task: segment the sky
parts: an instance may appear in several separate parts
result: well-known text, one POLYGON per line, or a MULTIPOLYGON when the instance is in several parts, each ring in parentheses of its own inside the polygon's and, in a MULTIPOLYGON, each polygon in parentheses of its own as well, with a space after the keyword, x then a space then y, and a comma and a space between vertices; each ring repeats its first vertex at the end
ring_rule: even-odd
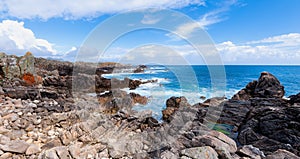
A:
POLYGON ((217 0, 163 0, 157 1, 129 0, 125 1, 119 0, 91 0, 85 1, 75 0, 71 1, 53 0, 0 0, 0 51, 9 54, 24 55, 28 50, 36 56, 71 61, 78 61, 78 57, 85 57, 79 60, 94 61, 137 62, 141 62, 140 58, 152 59, 152 62, 162 57, 172 60, 171 64, 175 64, 179 56, 190 64, 206 64, 209 58, 206 54, 212 49, 202 50, 200 54, 190 40, 193 37, 199 41, 205 39, 213 44, 223 64, 233 64, 300 65, 300 0, 294 0, 217 0), (106 47, 103 54, 99 55, 99 48, 90 48, 85 45, 98 29, 102 28, 97 39, 93 39, 99 46, 112 35, 125 29, 119 26, 126 23, 129 29, 135 26, 158 26, 167 23, 169 30, 164 30, 152 28, 132 31, 122 34, 113 40, 111 44, 106 47), (110 23, 109 27, 102 27, 118 17, 122 17, 118 22, 110 23), (159 11, 164 9, 171 10, 172 14, 168 15, 159 11), (186 21, 181 19, 182 14, 192 21, 186 21), (118 16, 126 14, 131 11, 135 13, 125 16, 118 16), (143 9, 151 8, 149 12, 143 12, 143 9), (177 19, 173 14, 179 15, 177 19))

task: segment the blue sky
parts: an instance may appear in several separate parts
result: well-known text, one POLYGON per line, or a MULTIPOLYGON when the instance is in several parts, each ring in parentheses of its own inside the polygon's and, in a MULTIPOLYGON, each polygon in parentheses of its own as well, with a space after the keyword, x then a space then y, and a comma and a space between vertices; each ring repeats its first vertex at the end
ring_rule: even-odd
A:
MULTIPOLYGON (((300 64, 300 13, 299 15, 300 4, 300 0, 247 0, 230 0, 226 1, 202 0, 169 0, 153 1, 131 0, 126 1, 118 0, 107 1, 101 0, 80 1, 78 0, 70 1, 36 0, 29 0, 21 2, 17 0, 2 0, 0 3, 0 52, 21 55, 28 51, 33 52, 36 56, 49 57, 66 60, 74 60, 80 47, 91 32, 105 21, 116 15, 132 10, 146 8, 170 9, 185 14, 197 22, 197 25, 204 29, 213 40, 222 60, 224 64, 300 64)), ((185 41, 165 31, 149 29, 132 32, 125 35, 116 40, 106 51, 107 57, 104 57, 103 61, 119 61, 126 56, 130 50, 142 52, 149 55, 155 50, 160 54, 165 54, 155 47, 156 44, 168 46, 176 51, 188 61, 193 64, 202 64, 204 60, 195 60, 195 49, 185 41)), ((192 32, 196 28, 186 25, 181 30, 192 32)), ((150 23, 156 23, 155 19, 150 17, 144 16, 145 20, 150 23)), ((92 56, 89 61, 96 60, 92 56)), ((124 20, 130 21, 130 17, 124 20)), ((115 30, 109 30, 110 33, 115 30)))

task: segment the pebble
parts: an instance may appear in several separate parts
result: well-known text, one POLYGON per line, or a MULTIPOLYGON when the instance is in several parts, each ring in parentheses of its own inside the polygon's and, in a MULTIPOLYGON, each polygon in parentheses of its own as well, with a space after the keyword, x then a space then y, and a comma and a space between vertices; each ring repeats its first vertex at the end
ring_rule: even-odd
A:
POLYGON ((53 130, 49 130, 47 134, 50 136, 51 136, 55 135, 55 131, 53 130))

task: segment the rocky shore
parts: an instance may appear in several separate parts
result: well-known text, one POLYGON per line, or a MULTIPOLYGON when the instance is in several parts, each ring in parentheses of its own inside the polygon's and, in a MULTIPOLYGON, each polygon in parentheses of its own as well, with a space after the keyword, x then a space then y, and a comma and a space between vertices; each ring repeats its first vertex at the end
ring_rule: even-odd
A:
POLYGON ((163 111, 163 122, 159 122, 152 116, 152 111, 145 111, 137 112, 131 109, 136 103, 146 104, 148 99, 138 94, 125 92, 120 89, 124 88, 135 89, 142 84, 155 81, 148 81, 134 80, 127 78, 123 80, 103 78, 102 74, 111 73, 116 70, 122 71, 143 72, 146 66, 127 66, 119 64, 104 64, 93 66, 83 63, 76 65, 78 71, 74 74, 74 64, 67 62, 53 61, 35 57, 30 53, 20 57, 0 53, 0 159, 13 158, 67 159, 76 158, 80 159, 91 158, 153 158, 174 159, 178 158, 187 159, 276 159, 300 159, 300 93, 292 96, 287 99, 283 98, 285 92, 284 88, 273 74, 263 72, 257 81, 253 81, 231 98, 227 99, 218 97, 210 99, 202 103, 191 105, 185 97, 172 97, 166 101, 166 107, 163 111), (74 79, 81 79, 77 86, 84 86, 79 94, 72 91, 74 79), (96 92, 95 96, 88 95, 96 92), (218 119, 213 123, 212 118, 218 119))

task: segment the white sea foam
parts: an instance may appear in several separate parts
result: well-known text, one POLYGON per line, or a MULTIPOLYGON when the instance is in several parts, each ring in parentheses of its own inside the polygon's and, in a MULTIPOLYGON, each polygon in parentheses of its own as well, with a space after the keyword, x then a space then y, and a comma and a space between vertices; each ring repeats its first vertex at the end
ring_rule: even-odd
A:
POLYGON ((168 72, 168 70, 148 70, 143 73, 145 74, 152 74, 163 73, 161 72, 165 73, 163 72, 168 72))
POLYGON ((110 92, 111 91, 105 91, 101 93, 99 94, 102 95, 103 95, 110 92))
POLYGON ((167 67, 157 66, 151 66, 150 69, 153 70, 165 70, 166 68, 167 67))

